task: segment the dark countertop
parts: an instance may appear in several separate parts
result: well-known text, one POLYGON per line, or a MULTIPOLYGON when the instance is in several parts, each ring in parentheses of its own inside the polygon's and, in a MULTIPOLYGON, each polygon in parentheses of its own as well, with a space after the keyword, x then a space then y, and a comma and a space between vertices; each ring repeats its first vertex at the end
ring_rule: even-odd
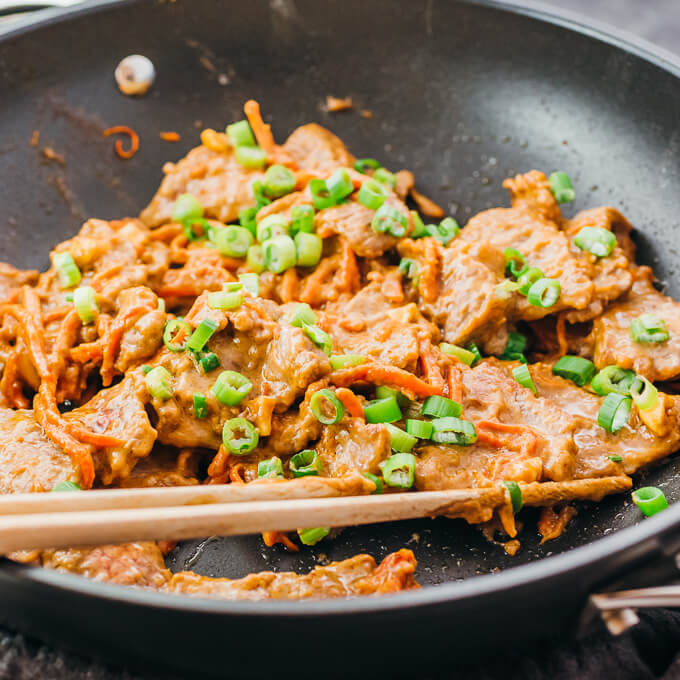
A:
MULTIPOLYGON (((680 614, 662 612, 642 616, 642 624, 633 632, 614 640, 603 634, 594 637, 579 645, 572 643, 557 644, 553 649, 544 647, 533 657, 506 659, 500 664, 484 670, 465 671, 465 677, 473 674, 481 680, 521 678, 525 680, 570 680, 574 678, 581 680, 609 677, 619 680, 650 680, 661 677, 667 680, 680 679, 680 665, 677 661, 668 666, 680 649, 680 614)), ((53 649, 0 627, 0 680, 160 680, 156 676, 133 674, 121 669, 108 668, 88 659, 53 649)), ((680 0, 543 0, 543 4, 577 13, 630 32, 671 51, 680 52, 680 0)), ((162 680, 172 680, 166 676, 162 680)))

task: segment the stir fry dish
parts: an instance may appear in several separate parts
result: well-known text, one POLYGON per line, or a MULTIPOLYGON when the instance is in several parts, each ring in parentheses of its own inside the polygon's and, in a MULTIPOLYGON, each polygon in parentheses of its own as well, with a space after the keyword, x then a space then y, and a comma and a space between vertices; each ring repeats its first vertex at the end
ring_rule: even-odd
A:
MULTIPOLYGON (((532 171, 505 181, 512 207, 485 210, 462 227, 416 189, 410 171, 391 172, 374 159, 355 157, 334 134, 314 123, 298 128, 279 146, 254 101, 248 101, 245 120, 201 133, 201 144, 176 163, 167 163, 159 190, 138 218, 87 221, 76 236, 54 248, 47 272, 22 271, 1 265, 0 490, 5 493, 202 484, 246 484, 259 480, 304 482, 310 475, 335 486, 364 484, 374 494, 449 489, 476 490, 475 500, 452 506, 449 514, 506 536, 509 551, 517 548, 515 518, 524 505, 542 507, 538 527, 544 541, 559 536, 575 512, 573 503, 632 489, 631 473, 674 452, 680 443, 680 397, 661 390, 680 375, 680 305, 659 291, 650 268, 636 264, 630 224, 614 207, 595 208, 564 219, 559 204, 574 200, 574 188, 567 174, 532 171)), ((25 552, 14 558, 103 580, 187 594, 236 599, 333 597, 393 592, 416 587, 414 554, 404 548, 377 564, 366 554, 300 574, 267 572, 233 580, 167 571, 162 558, 168 543, 137 543, 99 548, 25 552)), ((301 527, 297 533, 265 532, 264 543, 296 550, 333 539, 327 527, 301 527)), ((663 507, 664 498, 647 488, 635 496, 646 515, 663 507)))

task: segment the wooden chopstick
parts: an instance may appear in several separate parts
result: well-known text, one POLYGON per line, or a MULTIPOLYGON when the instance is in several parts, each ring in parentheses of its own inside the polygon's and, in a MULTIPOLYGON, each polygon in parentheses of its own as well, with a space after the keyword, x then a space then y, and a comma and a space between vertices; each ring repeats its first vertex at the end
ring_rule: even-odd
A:
MULTIPOLYGON (((63 511, 56 513, 10 514, 0 517, 0 554, 18 550, 97 545, 145 540, 178 540, 216 535, 221 536, 253 534, 265 531, 287 531, 309 527, 337 527, 445 515, 458 514, 462 505, 481 503, 503 503, 505 496, 503 490, 496 488, 474 490, 455 490, 345 497, 307 498, 209 503, 211 504, 91 510, 63 511)), ((98 492, 87 492, 84 497, 98 492)))

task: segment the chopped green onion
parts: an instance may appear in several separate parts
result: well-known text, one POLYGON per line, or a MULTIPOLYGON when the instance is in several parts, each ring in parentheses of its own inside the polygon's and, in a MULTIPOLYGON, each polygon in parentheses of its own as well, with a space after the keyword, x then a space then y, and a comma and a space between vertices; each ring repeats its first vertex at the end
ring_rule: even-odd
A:
POLYGON ((296 262, 296 250, 295 243, 291 237, 286 235, 279 235, 265 241, 262 245, 263 256, 265 267, 274 273, 280 273, 295 266, 296 262))
POLYGON ((267 479, 284 479, 282 460, 278 457, 275 456, 269 459, 259 461, 257 469, 258 474, 258 478, 267 479))
POLYGON ((381 183, 387 185, 391 189, 395 189, 397 181, 395 174, 383 167, 379 167, 374 171, 373 175, 373 179, 381 183))
POLYGON ((256 238, 256 215, 258 210, 257 207, 249 207, 247 208, 242 208, 239 212, 239 222, 241 226, 249 230, 252 236, 256 238))
POLYGON ((528 365, 522 364, 512 370, 513 377, 520 385, 531 390, 536 396, 537 391, 529 370, 528 365))
POLYGON ((321 259, 323 244, 321 237, 313 233, 300 232, 295 235, 296 261, 298 266, 316 266, 321 259))
POLYGON ((368 472, 362 473, 364 477, 371 481, 375 484, 375 490, 371 492, 373 496, 374 495, 383 494, 384 490, 383 480, 379 477, 373 474, 368 472))
POLYGON ((574 244, 582 250, 588 251, 599 258, 605 257, 610 255, 617 243, 615 235, 610 231, 605 228, 587 227, 582 227, 574 239, 574 244))
POLYGON ((391 397, 395 398, 400 407, 405 407, 410 404, 410 400, 398 390, 384 385, 380 385, 375 388, 376 399, 385 399, 391 397))
POLYGON ((244 146, 249 147, 255 147, 255 140, 249 124, 247 120, 242 120, 231 124, 226 127, 226 133, 234 147, 244 146))
POLYGON ((623 427, 628 421, 632 403, 632 398, 612 392, 605 397, 598 412, 597 423, 610 433, 615 433, 623 427))
POLYGON ((518 360, 524 363, 528 363, 524 355, 527 345, 527 338, 522 334, 515 331, 510 331, 508 335, 508 340, 504 350, 500 357, 503 360, 518 360))
POLYGON ((366 180, 362 185, 358 193, 357 199, 359 203, 372 210, 376 210, 384 204, 387 194, 383 185, 374 180, 366 180))
POLYGON ((390 423, 398 421, 403 417, 395 395, 386 398, 369 401, 364 408, 364 414, 367 423, 390 423))
POLYGON ((632 493, 632 500, 638 507, 645 516, 651 516, 668 508, 668 502, 663 492, 657 487, 650 486, 640 488, 632 493))
POLYGON ((592 380, 591 387, 598 395, 604 396, 612 392, 626 395, 630 393, 630 388, 636 376, 634 371, 621 368, 618 366, 612 365, 606 367, 597 373, 592 380))
POLYGON ((72 303, 74 299, 74 297, 73 293, 68 293, 66 294, 65 294, 64 298, 66 302, 70 302, 72 303))
POLYGON ((519 284, 508 279, 505 279, 495 287, 495 296, 500 299, 505 300, 510 299, 511 295, 519 289, 519 284))
POLYGON ((585 386, 591 381, 597 370, 592 361, 582 357, 570 355, 565 355, 556 362, 552 370, 553 374, 571 380, 577 385, 581 387, 585 386))
POLYGON ((185 220, 182 224, 184 234, 188 241, 192 242, 197 241, 207 236, 211 235, 215 228, 204 218, 196 218, 189 220, 185 220), (200 227, 200 230, 197 230, 196 227, 200 227))
POLYGON ((263 184, 261 180, 255 180, 251 186, 256 202, 256 211, 267 205, 271 204, 271 200, 265 196, 263 184))
POLYGON ((258 274, 262 273, 265 270, 263 254, 261 245, 255 244, 248 248, 246 262, 248 267, 254 272, 258 274))
MULTIPOLYGON (((478 347, 475 342, 471 342, 467 345, 466 349, 476 356, 472 364, 474 366, 478 361, 482 360, 483 357, 478 347)), ((506 348, 507 350, 507 345, 506 348)))
POLYGON ((651 382, 642 376, 637 376, 630 387, 630 393, 635 404, 640 411, 652 410, 658 403, 658 390, 651 382))
POLYGON ((408 224, 408 218, 397 209, 389 204, 383 204, 375 213, 371 225, 374 231, 381 233, 388 233, 395 237, 399 238, 405 235, 408 224))
POLYGON ((346 197, 353 193, 354 187, 348 171, 346 168, 338 168, 326 181, 326 185, 330 196, 336 204, 340 203, 346 197))
POLYGON ((375 159, 369 158, 364 158, 362 159, 357 159, 354 165, 354 169, 363 174, 366 174, 366 170, 369 169, 377 170, 380 166, 380 162, 375 159))
POLYGON ((544 274, 540 268, 536 267, 529 267, 522 272, 517 281, 518 287, 517 289, 519 293, 526 296, 534 283, 544 278, 544 274))
POLYGON ((455 357, 463 363, 469 366, 473 364, 476 359, 476 357, 474 353, 459 346, 444 342, 439 344, 439 349, 444 353, 455 357))
POLYGON ((243 292, 243 283, 240 281, 230 281, 222 284, 222 289, 226 292, 243 292))
POLYGON ((266 164, 267 158, 267 154, 265 150, 258 146, 237 146, 235 150, 236 160, 244 167, 250 169, 262 169, 266 164))
POLYGON ((412 259, 408 258, 402 258, 398 266, 398 271, 402 272, 417 285, 419 277, 420 269, 418 262, 412 259))
POLYGON ((439 418, 432 421, 433 428, 434 432, 432 436, 432 440, 438 443, 462 445, 469 445, 475 443, 477 439, 476 429, 473 423, 453 416, 439 418))
POLYGON ((203 207, 197 199, 192 194, 184 193, 178 197, 173 207, 172 214, 172 220, 181 224, 202 218, 204 213, 203 207))
POLYGON ((321 210, 335 206, 335 201, 330 194, 326 181, 316 178, 310 181, 308 185, 314 206, 317 210, 321 210))
POLYGON ((180 317, 170 320, 166 323, 163 334, 163 342, 167 349, 174 352, 184 351, 187 347, 188 339, 192 332, 191 327, 183 318, 180 317), (175 340, 179 335, 182 339, 179 341, 175 340))
POLYGON ((255 273, 245 273, 243 274, 239 274, 238 278, 242 285, 243 289, 248 292, 254 297, 259 297, 259 276, 255 273))
POLYGON ((411 218, 414 225, 414 227, 410 235, 410 239, 417 239, 423 237, 427 235, 427 229, 420 216, 416 211, 410 211, 411 218))
POLYGON ((446 245, 455 237, 459 234, 460 228, 456 220, 451 217, 447 217, 442 220, 439 225, 429 224, 424 227, 428 235, 439 241, 444 245, 446 245))
POLYGON ((56 492, 82 491, 82 487, 78 483, 70 481, 62 481, 57 484, 53 487, 51 491, 56 492))
POLYGON ((296 205, 291 208, 290 216, 291 220, 290 235, 294 237, 298 233, 312 233, 314 229, 314 210, 313 206, 306 204, 302 205, 296 205))
POLYGON ((215 245, 218 252, 222 255, 237 258, 242 258, 246 256, 248 249, 252 244, 254 239, 252 234, 246 227, 231 225, 217 229, 211 230, 211 240, 215 245))
POLYGON ((451 416, 458 416, 462 413, 462 408, 461 404, 443 396, 433 395, 426 398, 421 410, 422 415, 437 418, 441 418, 451 416))
POLYGON ((561 285, 559 281, 555 279, 543 278, 532 284, 527 293, 527 298, 530 304, 536 306, 544 308, 552 307, 558 300, 561 294, 561 285))
POLYGON ((502 483, 508 491, 513 511, 515 514, 521 510, 523 506, 523 497, 521 489, 517 483, 513 481, 503 481, 502 483))
POLYGON ((390 487, 407 489, 413 486, 415 475, 416 459, 414 455, 409 453, 397 453, 392 455, 380 464, 384 481, 390 487))
POLYGON ((165 299, 159 297, 157 301, 157 309, 165 313, 166 311, 166 306, 165 299))
POLYGON ((289 231, 289 227, 288 223, 284 217, 278 214, 273 214, 265 217, 257 223, 257 240, 261 243, 275 236, 282 235, 287 235, 289 231))
POLYGON ((505 270, 506 276, 511 276, 517 279, 528 269, 525 257, 521 252, 514 248, 505 248, 504 252, 505 260, 505 270))
POLYGON ((296 478, 308 476, 315 476, 319 475, 322 469, 322 462, 316 451, 310 449, 306 449, 292 456, 289 464, 290 470, 296 478))
POLYGON ((631 334, 635 342, 642 343, 660 343, 668 341, 670 336, 665 321, 655 314, 650 313, 646 313, 632 320, 630 326, 631 334))
POLYGON ((274 164, 268 168, 264 175, 263 182, 264 193, 270 198, 278 198, 292 192, 296 184, 296 179, 295 175, 291 170, 284 166, 279 164, 274 164))
POLYGON ((343 417, 345 413, 344 406, 332 390, 328 389, 321 389, 312 396, 310 402, 310 406, 312 413, 317 420, 325 425, 331 425, 340 421, 343 417))
POLYGON ((238 455, 244 455, 256 448, 259 440, 259 434, 257 430, 249 421, 244 418, 237 417, 229 420, 224 423, 222 434, 222 440, 225 447, 229 452, 238 455))
POLYGON ((73 302, 79 317, 84 324, 88 324, 93 321, 99 309, 95 290, 90 286, 83 286, 74 290, 73 297, 73 302))
POLYGON ((331 355, 332 345, 332 337, 327 333, 315 325, 303 324, 302 328, 304 332, 315 345, 316 345, 329 356, 331 355))
POLYGON ((355 366, 365 363, 366 357, 356 354, 347 354, 343 355, 331 355, 330 360, 331 368, 334 370, 338 370, 355 366))
POLYGON ((431 423, 426 421, 413 419, 407 419, 405 423, 407 433, 421 439, 430 439, 433 432, 433 427, 431 423))
POLYGON ((206 318, 201 321, 199 325, 190 336, 187 344, 187 348, 195 352, 201 352, 210 338, 218 328, 218 324, 211 319, 206 318))
POLYGON ((149 392, 153 398, 161 400, 166 400, 172 397, 174 392, 172 385, 172 375, 162 366, 157 366, 145 375, 145 383, 149 392))
POLYGON ((149 373, 152 369, 152 366, 148 365, 142 365, 141 369, 143 374, 145 375, 149 373))
POLYGON ((557 172, 553 172, 549 177, 550 188, 555 198, 558 203, 566 203, 573 202, 575 198, 575 192, 569 176, 564 172, 559 171, 557 172))
POLYGON ((610 461, 615 462, 622 462, 623 458, 619 455, 608 455, 607 457, 610 461))
POLYGON ((208 306, 213 309, 222 310, 228 310, 240 307, 243 302, 243 291, 228 292, 223 290, 221 291, 212 292, 208 294, 208 306))
POLYGON ((413 447, 417 442, 417 437, 410 434, 400 428, 386 422, 385 426, 388 430, 391 440, 391 447, 394 451, 401 452, 410 452, 413 447))
POLYGON ((297 529, 299 530, 297 532, 301 542, 305 545, 309 546, 313 546, 319 542, 330 533, 330 528, 318 528, 297 529))
POLYGON ((206 398, 203 394, 198 392, 193 392, 193 404, 194 416, 198 419, 205 419, 208 414, 207 402, 206 398))
POLYGON ((199 364, 204 374, 206 374, 215 369, 220 367, 220 362, 218 357, 214 352, 209 352, 201 357, 199 360, 199 364))
POLYGON ((307 303, 300 303, 297 304, 293 313, 287 320, 290 325, 297 327, 302 327, 305 325, 315 325, 318 321, 318 317, 307 303))
POLYGON ((82 277, 81 273, 72 256, 69 252, 64 251, 53 254, 53 264, 57 272, 61 288, 71 288, 79 283, 82 277))
POLYGON ((251 382, 243 375, 235 371, 229 370, 221 372, 211 389, 216 398, 221 404, 229 406, 235 406, 239 404, 251 390, 253 386, 251 382))

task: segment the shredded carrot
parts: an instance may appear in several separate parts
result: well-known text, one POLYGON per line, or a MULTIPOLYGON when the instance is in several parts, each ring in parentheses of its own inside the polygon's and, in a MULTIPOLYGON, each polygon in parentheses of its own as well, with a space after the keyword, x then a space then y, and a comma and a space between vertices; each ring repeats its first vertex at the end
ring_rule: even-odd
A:
POLYGON ((169 223, 153 230, 149 233, 149 237, 153 240, 165 241, 169 241, 183 233, 183 228, 181 224, 177 223, 169 223))
POLYGON ((103 354, 103 349, 99 340, 91 343, 83 343, 75 347, 70 350, 70 358, 74 361, 80 363, 85 363, 89 361, 96 361, 100 360, 103 354))
POLYGON ((282 544, 289 550, 293 552, 299 552, 299 547, 290 540, 286 533, 277 531, 270 531, 268 532, 263 532, 262 537, 264 542, 267 547, 271 547, 278 543, 282 544))
POLYGON ((317 304, 323 283, 331 276, 336 269, 338 263, 336 257, 330 257, 321 261, 313 273, 306 278, 299 299, 301 302, 305 302, 313 306, 317 304))
POLYGON ((437 390, 436 394, 443 394, 445 383, 444 378, 439 367, 436 354, 430 343, 426 350, 421 352, 420 359, 425 379, 433 388, 437 390))
POLYGON ((67 426, 68 431, 74 436, 84 443, 91 444, 96 447, 101 448, 115 447, 125 445, 125 441, 117 437, 100 433, 96 433, 71 421, 67 426))
POLYGON ((326 108, 328 112, 338 112, 347 110, 351 110, 353 107, 353 101, 351 97, 347 97, 341 98, 330 95, 326 96, 326 108))
POLYGON ((515 424, 509 424, 492 421, 478 421, 476 425, 478 441, 500 448, 504 446, 511 449, 517 449, 517 443, 516 438, 504 439, 493 434, 493 432, 498 432, 502 434, 523 435, 527 435, 529 443, 528 447, 521 447, 531 456, 538 445, 538 439, 536 433, 529 427, 525 425, 515 424), (484 430, 492 430, 489 432, 484 433, 484 430))
POLYGON ((100 272, 93 277, 90 284, 96 291, 100 291, 102 283, 107 280, 120 273, 123 269, 124 264, 117 264, 110 267, 105 270, 100 272))
POLYGON ((453 364, 449 366, 448 377, 448 384, 449 398, 459 403, 462 403, 463 395, 462 372, 459 366, 453 364))
POLYGON ((566 354, 568 350, 568 342, 566 336, 565 326, 566 316, 566 311, 557 315, 556 330, 558 345, 558 351, 561 356, 566 354))
POLYGON ((10 407, 17 408, 28 408, 29 403, 23 394, 21 388, 21 382, 19 378, 18 366, 19 356, 19 349, 17 346, 9 355, 6 362, 0 382, 0 389, 10 407))
POLYGON ((130 139, 130 147, 126 151, 123 146, 123 141, 119 139, 115 141, 115 150, 118 156, 123 159, 131 159, 139 149, 139 137, 137 133, 128 126, 115 126, 104 130, 103 135, 107 137, 114 134, 121 134, 128 135, 130 139))
POLYGON ((261 115, 259 103, 254 100, 248 100, 244 106, 244 111, 259 146, 265 150, 268 155, 274 155, 276 150, 276 144, 270 126, 263 122, 261 115))
POLYGON ((360 278, 357 264, 355 254, 348 240, 343 238, 340 239, 342 249, 340 265, 338 272, 338 276, 341 289, 351 293, 360 287, 360 278))
POLYGON ((389 301, 396 304, 404 301, 404 294, 401 281, 401 272, 391 272, 386 276, 384 278, 381 291, 389 301))
POLYGON ((340 387, 335 391, 336 397, 340 400, 347 411, 352 417, 364 419, 364 411, 360 401, 356 395, 349 389, 344 387, 340 387))
MULTIPOLYGON (((201 132, 200 137, 202 145, 211 150, 220 153, 225 153, 231 150, 232 147, 225 133, 219 133, 212 129, 208 128, 201 132)), ((203 166, 205 169, 207 172, 207 167, 203 166)), ((203 167, 198 169, 203 170, 203 167)))
POLYGON ((443 218, 445 213, 442 208, 429 198, 419 192, 414 187, 410 187, 410 194, 417 206, 420 212, 429 217, 436 218, 443 218))
POLYGON ((297 270, 293 267, 286 271, 282 278, 281 290, 280 292, 282 303, 288 303, 296 300, 298 284, 299 282, 297 272, 297 270))
POLYGON ((170 142, 178 142, 182 139, 179 133, 172 131, 168 131, 166 132, 160 132, 160 137, 163 141, 170 142))
POLYGON ((420 275, 420 292, 423 298, 427 302, 434 302, 438 294, 439 247, 437 242, 434 238, 428 237, 422 240, 424 249, 420 275))
POLYGON ((221 444, 218 451, 209 465, 207 472, 210 477, 215 478, 227 472, 229 453, 221 444))
POLYGON ((82 323, 76 310, 73 309, 69 311, 61 325, 53 346, 50 356, 51 369, 57 381, 65 366, 66 358, 74 344, 75 344, 77 333, 82 323))
POLYGON ((229 467, 228 471, 229 475, 229 479, 231 483, 244 484, 245 480, 242 475, 243 469, 243 464, 238 464, 229 467))
POLYGON ((63 306, 46 313, 43 318, 44 324, 48 324, 52 322, 63 318, 74 308, 70 306, 63 306))

